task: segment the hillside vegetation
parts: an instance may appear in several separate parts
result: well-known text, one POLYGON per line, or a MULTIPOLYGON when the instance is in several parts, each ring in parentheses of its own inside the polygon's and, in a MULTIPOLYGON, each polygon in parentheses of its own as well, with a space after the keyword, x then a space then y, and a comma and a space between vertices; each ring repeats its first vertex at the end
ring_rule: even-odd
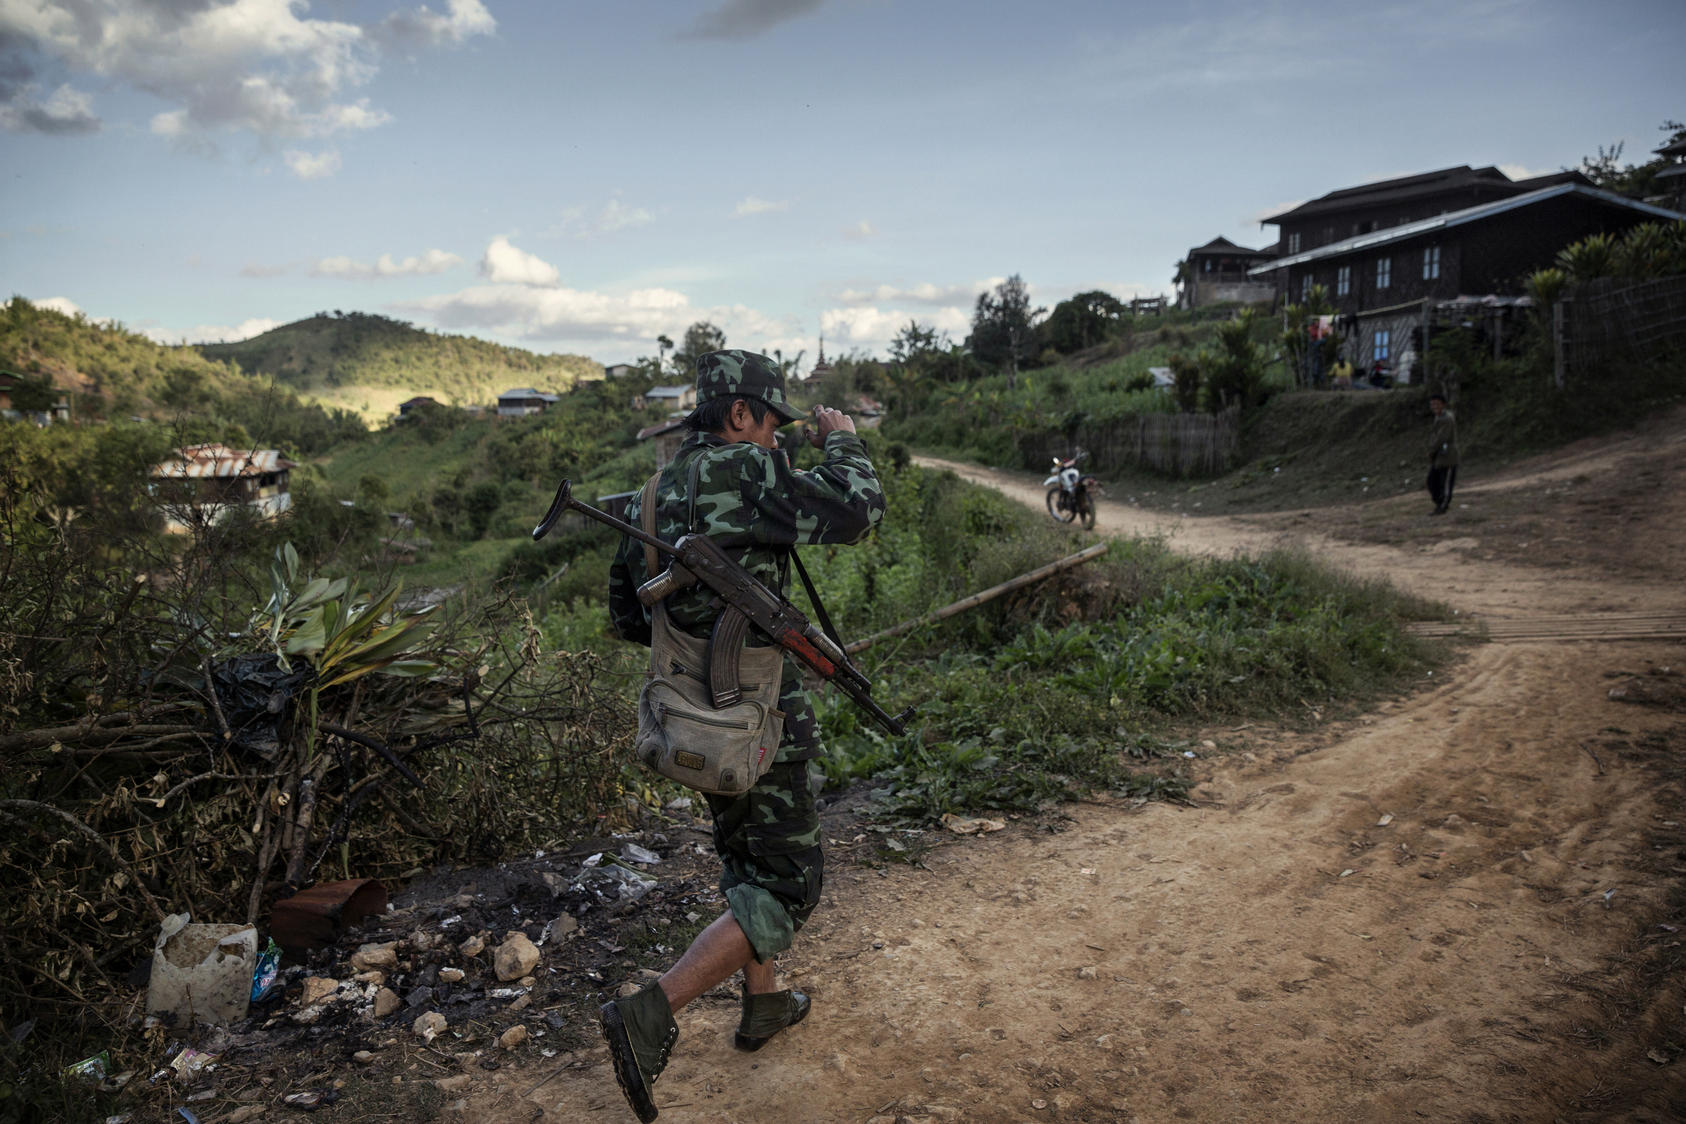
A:
POLYGON ((432 333, 396 319, 361 312, 321 313, 239 342, 198 345, 197 350, 208 359, 236 363, 243 369, 268 375, 307 398, 356 413, 372 424, 393 416, 399 403, 415 396, 429 396, 451 405, 491 405, 502 391, 527 386, 557 394, 583 380, 603 377, 603 367, 585 356, 557 354, 543 355, 470 337, 432 333))
POLYGON ((49 398, 66 397, 78 422, 139 419, 162 424, 177 444, 223 440, 235 445, 275 446, 294 454, 310 454, 363 433, 363 425, 352 415, 305 402, 290 389, 243 372, 234 365, 206 358, 191 348, 166 346, 118 325, 37 307, 18 296, 0 308, 0 369, 22 376, 49 398))

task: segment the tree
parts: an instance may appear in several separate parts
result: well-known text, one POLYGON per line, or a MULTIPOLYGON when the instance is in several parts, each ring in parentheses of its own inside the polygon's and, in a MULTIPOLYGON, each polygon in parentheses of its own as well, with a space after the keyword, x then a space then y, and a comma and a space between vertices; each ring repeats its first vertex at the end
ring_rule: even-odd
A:
POLYGON ((1052 313, 1040 327, 1044 342, 1058 352, 1068 354, 1084 350, 1104 341, 1120 321, 1125 307, 1116 297, 1099 290, 1081 293, 1056 305, 1052 313))
POLYGON ((1047 309, 1031 307, 1027 288, 1019 275, 1014 274, 993 290, 979 295, 974 313, 972 334, 968 337, 967 347, 982 364, 1008 370, 1010 387, 1015 385, 1020 363, 1036 354, 1036 325, 1047 309))
MULTIPOLYGON (((1658 156, 1645 163, 1623 165, 1619 162, 1625 145, 1619 141, 1608 149, 1600 146, 1596 157, 1584 157, 1579 170, 1599 188, 1641 199, 1659 192, 1657 174, 1672 163, 1668 157, 1658 156)), ((1659 129, 1668 136, 1667 145, 1686 139, 1686 124, 1666 119, 1659 129)))
POLYGON ((657 336, 658 350, 658 369, 662 371, 666 370, 666 354, 674 349, 674 343, 672 339, 664 334, 657 336))
POLYGON ((675 355, 675 363, 682 373, 694 374, 696 360, 708 352, 725 349, 726 339, 722 330, 707 321, 700 321, 691 325, 686 331, 679 349, 675 355))

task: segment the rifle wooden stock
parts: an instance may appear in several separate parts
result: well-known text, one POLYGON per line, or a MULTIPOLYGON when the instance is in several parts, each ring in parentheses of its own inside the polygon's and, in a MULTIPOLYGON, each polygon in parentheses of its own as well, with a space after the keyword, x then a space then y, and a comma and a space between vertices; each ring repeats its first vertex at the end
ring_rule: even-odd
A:
POLYGON ((871 698, 871 684, 843 650, 787 600, 761 583, 704 534, 687 534, 671 545, 624 521, 571 497, 570 481, 563 480, 547 514, 533 532, 534 540, 543 538, 569 507, 673 558, 667 570, 645 582, 636 593, 640 602, 648 607, 679 590, 700 582, 717 594, 726 607, 712 630, 705 670, 716 708, 732 704, 738 697, 738 661, 750 624, 820 677, 841 691, 894 735, 904 735, 912 706, 892 717, 871 698))

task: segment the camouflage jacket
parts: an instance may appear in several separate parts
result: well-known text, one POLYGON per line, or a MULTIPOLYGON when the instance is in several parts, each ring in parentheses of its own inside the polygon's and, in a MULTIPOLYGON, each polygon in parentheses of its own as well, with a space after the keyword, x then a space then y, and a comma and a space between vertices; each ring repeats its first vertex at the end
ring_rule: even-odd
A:
MULTIPOLYGON (((861 440, 840 430, 827 435, 824 462, 810 471, 793 471, 784 455, 747 442, 729 442, 714 434, 693 434, 686 440, 657 483, 657 535, 671 543, 693 528, 717 539, 754 577, 783 594, 787 588, 789 547, 805 544, 857 543, 882 519, 885 509, 884 493, 861 440), (695 469, 696 496, 689 493, 695 469)), ((636 599, 636 590, 648 577, 643 544, 626 538, 618 550, 608 575, 611 623, 622 638, 648 645, 651 639, 651 614, 636 599)), ((778 760, 803 760, 820 755, 819 735, 811 701, 802 685, 797 663, 787 655, 779 704, 787 715, 778 760)), ((689 634, 706 638, 719 612, 714 593, 699 584, 671 595, 666 603, 671 620, 689 634)), ((639 496, 628 505, 626 521, 642 526, 639 496)), ((750 643, 768 642, 752 633, 750 643)))

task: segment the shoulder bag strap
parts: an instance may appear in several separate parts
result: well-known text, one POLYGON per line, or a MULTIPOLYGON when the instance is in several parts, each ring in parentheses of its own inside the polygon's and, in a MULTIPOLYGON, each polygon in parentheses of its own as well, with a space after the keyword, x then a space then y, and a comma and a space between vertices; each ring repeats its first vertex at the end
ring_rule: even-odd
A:
MULTIPOLYGON (((647 535, 656 536, 656 493, 661 473, 659 469, 655 474, 651 476, 643 488, 640 502, 641 506, 641 520, 643 528, 647 535)), ((645 543, 644 550, 646 565, 646 578, 654 578, 658 573, 658 553, 655 547, 645 543)))

